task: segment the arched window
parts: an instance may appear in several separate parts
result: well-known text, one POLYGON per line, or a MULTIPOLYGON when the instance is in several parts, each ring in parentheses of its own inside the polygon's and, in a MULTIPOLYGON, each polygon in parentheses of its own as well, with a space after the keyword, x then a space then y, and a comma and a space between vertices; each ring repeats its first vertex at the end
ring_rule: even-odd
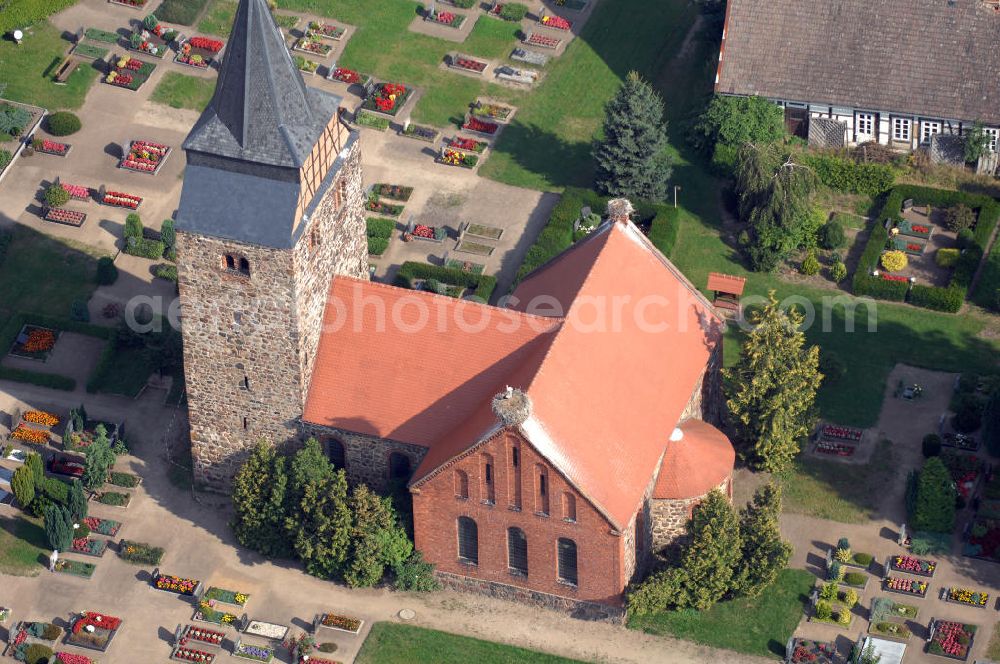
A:
POLYGON ((558 575, 558 579, 560 582, 576 586, 578 584, 577 565, 577 548, 574 541, 566 538, 559 538, 557 543, 558 575))
POLYGON ((223 257, 223 266, 226 271, 246 277, 250 277, 250 265, 248 260, 244 257, 233 254, 225 254, 223 257))
POLYGON ((483 502, 490 504, 495 504, 495 476, 494 478, 495 469, 492 456, 488 454, 482 454, 482 461, 483 502))
POLYGON ((332 465, 337 469, 346 469, 346 452, 343 444, 340 440, 333 438, 327 439, 327 451, 328 457, 332 465))
POLYGON ((469 482, 467 473, 462 470, 456 469, 454 473, 455 494, 457 498, 464 499, 469 499, 469 482))
POLYGON ((236 270, 236 257, 230 254, 226 254, 224 258, 225 264, 226 269, 232 270, 236 270))
POLYGON ((246 258, 242 257, 239 260, 239 271, 245 275, 249 276, 250 268, 249 262, 246 258))
POLYGON ((547 470, 542 464, 536 464, 536 485, 535 510, 536 514, 549 515, 549 494, 547 470))
POLYGON ((563 520, 570 522, 574 522, 577 520, 576 499, 572 493, 568 492, 564 492, 562 497, 563 513, 563 520))
POLYGON ((468 517, 463 516, 458 518, 457 522, 458 532, 458 557, 460 561, 470 564, 478 565, 478 530, 476 522, 472 519, 468 517))
POLYGON ((524 532, 520 528, 512 527, 508 529, 508 553, 509 569, 512 574, 523 576, 528 576, 528 564, 527 541, 524 532))
POLYGON ((411 465, 409 457, 401 453, 393 452, 389 458, 389 465, 390 479, 409 479, 411 470, 411 465))

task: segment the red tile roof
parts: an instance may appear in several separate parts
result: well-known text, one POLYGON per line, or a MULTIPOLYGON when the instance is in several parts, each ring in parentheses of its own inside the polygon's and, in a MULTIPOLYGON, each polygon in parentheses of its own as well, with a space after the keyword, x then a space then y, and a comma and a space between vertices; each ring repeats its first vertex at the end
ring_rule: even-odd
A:
POLYGON ((735 451, 726 435, 713 426, 697 419, 688 419, 679 427, 683 434, 681 440, 671 440, 667 443, 653 495, 657 499, 685 499, 699 497, 717 487, 732 474, 735 457, 735 451))
MULTIPOLYGON (((333 330, 337 312, 329 305, 304 420, 431 447, 410 484, 419 485, 447 462, 496 432, 499 426, 490 409, 490 398, 507 384, 524 390, 532 400, 532 415, 518 429, 618 529, 626 527, 638 507, 672 433, 721 335, 722 323, 708 302, 632 223, 607 224, 527 278, 515 292, 518 312, 338 277, 330 294, 353 309, 358 298, 381 300, 386 311, 394 311, 403 300, 416 311, 420 302, 445 310, 445 319, 460 311, 473 321, 486 311, 495 314, 481 332, 467 332, 454 325, 431 325, 412 333, 377 331, 377 312, 370 302, 361 316, 347 316, 352 324, 333 330), (565 317, 544 319, 524 313, 541 294, 565 307, 565 317)), ((403 320, 414 324, 416 312, 403 320)))
POLYGON ((710 272, 708 278, 707 289, 711 291, 716 291, 736 295, 742 295, 745 287, 746 278, 714 272, 710 272))

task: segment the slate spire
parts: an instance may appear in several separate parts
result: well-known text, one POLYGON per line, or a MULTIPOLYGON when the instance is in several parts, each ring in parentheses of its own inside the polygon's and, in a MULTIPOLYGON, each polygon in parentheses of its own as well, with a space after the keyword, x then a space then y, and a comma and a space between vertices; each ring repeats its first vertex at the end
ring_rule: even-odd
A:
POLYGON ((334 96, 306 87, 265 0, 240 0, 213 98, 184 143, 184 149, 264 164, 297 168, 302 166, 327 123, 337 110, 339 100, 334 96))

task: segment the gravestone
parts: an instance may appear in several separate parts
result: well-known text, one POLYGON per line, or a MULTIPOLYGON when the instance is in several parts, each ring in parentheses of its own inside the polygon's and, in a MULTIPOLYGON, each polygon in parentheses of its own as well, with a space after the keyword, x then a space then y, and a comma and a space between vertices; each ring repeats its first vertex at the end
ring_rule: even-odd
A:
POLYGON ((900 527, 898 540, 897 541, 898 545, 904 546, 907 538, 906 524, 902 523, 900 527))
POLYGON ((915 201, 911 198, 903 201, 902 206, 902 208, 904 211, 912 209, 915 201))
POLYGON ((178 624, 175 630, 174 637, 172 645, 175 646, 179 644, 183 634, 183 626, 180 624, 178 624))

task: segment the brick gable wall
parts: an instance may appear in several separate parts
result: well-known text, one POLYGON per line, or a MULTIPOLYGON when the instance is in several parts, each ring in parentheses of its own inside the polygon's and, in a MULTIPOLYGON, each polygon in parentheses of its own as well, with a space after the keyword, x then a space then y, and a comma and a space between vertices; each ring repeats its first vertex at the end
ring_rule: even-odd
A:
MULTIPOLYGON (((415 545, 444 575, 458 575, 478 584, 480 590, 497 585, 565 598, 578 602, 620 605, 626 580, 623 564, 623 536, 613 533, 609 522, 516 432, 505 430, 473 452, 453 462, 429 480, 415 488, 413 497, 415 545), (471 566, 458 560, 457 539, 457 519, 462 516, 471 517, 478 525, 479 563, 471 566), (577 547, 578 586, 574 587, 557 580, 557 540, 562 537, 574 540, 577 547), (507 531, 508 527, 519 527, 525 532, 528 544, 528 576, 524 577, 511 572, 508 565, 507 531), (546 472, 549 498, 549 516, 536 515, 537 472, 540 468, 546 472), (484 504, 484 454, 492 458, 495 504, 484 504), (511 447, 519 448, 520 464, 521 509, 514 509, 518 474, 511 471, 511 447), (456 498, 455 475, 458 469, 468 476, 469 495, 467 499, 456 498), (563 519, 563 493, 569 493, 575 501, 576 522, 568 522, 563 519)), ((532 598, 532 592, 518 594, 519 599, 532 598)))

